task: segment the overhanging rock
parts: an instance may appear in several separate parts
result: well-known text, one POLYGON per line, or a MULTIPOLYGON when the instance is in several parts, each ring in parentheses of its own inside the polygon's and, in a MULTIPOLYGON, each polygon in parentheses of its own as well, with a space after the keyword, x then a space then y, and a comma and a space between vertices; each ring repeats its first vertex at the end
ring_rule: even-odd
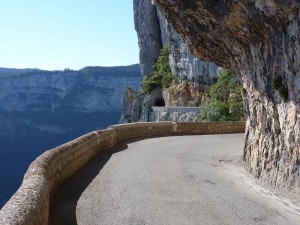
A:
POLYGON ((300 2, 296 0, 277 1, 273 0, 243 0, 217 1, 195 0, 191 1, 177 0, 155 0, 154 2, 189 46, 192 52, 202 60, 213 61, 220 66, 231 69, 241 76, 244 87, 247 119, 246 140, 244 152, 244 160, 250 165, 252 173, 263 181, 288 188, 300 194, 300 73, 299 69, 300 61, 299 27, 300 23, 299 14, 300 2))

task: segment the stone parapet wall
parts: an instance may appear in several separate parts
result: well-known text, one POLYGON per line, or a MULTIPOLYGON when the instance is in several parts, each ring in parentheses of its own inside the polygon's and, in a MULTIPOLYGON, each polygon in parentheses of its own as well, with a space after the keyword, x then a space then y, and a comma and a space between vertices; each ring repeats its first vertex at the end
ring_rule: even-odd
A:
POLYGON ((29 167, 24 177, 22 185, 12 198, 7 202, 0 212, 0 225, 27 224, 36 224, 37 225, 48 224, 48 220, 50 197, 51 192, 56 187, 61 184, 69 178, 91 158, 96 154, 103 150, 110 148, 116 144, 116 132, 112 129, 102 130, 89 133, 72 141, 55 148, 44 153, 35 160, 29 167))
POLYGON ((105 130, 97 131, 89 133, 72 141, 45 152, 32 163, 26 173, 22 185, 18 190, 0 211, 0 225, 48 225, 49 207, 51 199, 51 194, 55 188, 64 182, 81 168, 87 161, 100 152, 111 148, 119 142, 125 140, 132 138, 173 135, 205 134, 226 133, 243 133, 245 125, 243 122, 205 123, 181 123, 163 122, 159 123, 141 123, 118 125, 112 126, 105 130))
POLYGON ((238 133, 244 133, 245 131, 245 123, 243 122, 210 122, 202 123, 204 122, 201 122, 197 123, 175 123, 177 124, 176 133, 179 135, 193 135, 214 134, 219 134, 238 133))
POLYGON ((146 122, 142 123, 133 123, 129 124, 113 125, 108 128, 115 129, 117 136, 117 141, 120 141, 134 138, 145 137, 157 136, 170 135, 173 133, 173 123, 169 122, 162 122, 158 123, 152 122, 146 122))

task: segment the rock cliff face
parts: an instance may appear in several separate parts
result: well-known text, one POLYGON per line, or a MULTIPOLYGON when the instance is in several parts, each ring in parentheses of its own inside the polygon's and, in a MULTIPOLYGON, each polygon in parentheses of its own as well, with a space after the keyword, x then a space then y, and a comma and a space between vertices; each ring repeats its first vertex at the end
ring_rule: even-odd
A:
POLYGON ((121 111, 121 99, 123 92, 123 88, 131 86, 138 90, 140 79, 136 75, 130 76, 125 76, 95 75, 85 75, 75 71, 73 72, 66 72, 48 73, 42 72, 31 74, 27 74, 15 76, 0 76, 0 103, 0 111, 5 111, 9 112, 16 111, 22 112, 28 110, 39 111, 43 110, 45 111, 56 112, 68 107, 73 109, 74 111, 90 113, 101 111, 121 111))
MULTIPOLYGON (((74 113, 83 115, 94 114, 94 115, 103 113, 108 114, 110 113, 121 114, 121 99, 125 88, 131 86, 137 90, 140 84, 140 71, 137 65, 135 65, 136 71, 129 74, 122 75, 112 69, 115 75, 107 71, 102 74, 97 74, 93 72, 86 73, 81 71, 59 71, 55 72, 45 71, 39 71, 29 72, 22 74, 6 74, 0 75, 0 120, 2 125, 0 128, 0 135, 14 135, 14 130, 21 124, 29 125, 41 130, 54 133, 61 133, 65 131, 66 127, 64 123, 56 121, 63 125, 61 127, 53 121, 49 122, 51 115, 63 119, 70 119, 74 113), (33 114, 35 114, 38 118, 34 118, 33 114)), ((100 124, 102 119, 99 119, 100 124)))
POLYGON ((163 46, 169 46, 169 50, 170 54, 169 57, 170 63, 170 67, 173 75, 178 77, 181 79, 187 79, 196 82, 206 84, 210 84, 213 82, 215 82, 218 77, 217 74, 218 68, 215 63, 201 61, 196 57, 192 54, 188 46, 174 30, 172 26, 165 18, 162 13, 158 9, 158 16, 160 23, 161 38, 163 46))
MULTIPOLYGON (((144 78, 152 74, 154 65, 157 61, 160 50, 165 46, 169 46, 169 61, 172 74, 182 80, 188 80, 195 84, 189 92, 198 94, 191 94, 190 97, 182 96, 182 92, 179 92, 174 95, 166 89, 164 93, 161 89, 159 95, 157 90, 149 96, 145 96, 144 102, 141 102, 141 97, 139 94, 139 100, 134 102, 139 103, 134 106, 142 105, 143 111, 133 107, 132 111, 135 112, 141 111, 142 113, 141 117, 143 121, 150 119, 151 108, 158 99, 166 97, 166 104, 174 106, 190 106, 187 101, 194 102, 192 106, 196 105, 199 106, 203 90, 207 91, 210 85, 216 81, 218 77, 217 75, 218 67, 214 63, 201 61, 192 54, 187 44, 184 43, 182 39, 174 30, 171 24, 166 20, 164 16, 151 2, 151 0, 134 0, 134 15, 135 27, 138 36, 140 51, 140 62, 142 75, 144 78), (161 95, 160 98, 156 96, 161 95)), ((178 89, 174 85, 173 89, 178 89)))
POLYGON ((137 96, 137 92, 133 89, 128 87, 124 92, 121 102, 122 104, 122 115, 119 123, 123 124, 125 123, 129 123, 133 122, 132 119, 132 110, 134 106, 134 100, 137 96))
POLYGON ((138 37, 138 42, 140 50, 140 60, 141 72, 143 77, 151 75, 152 71, 152 66, 156 63, 159 53, 159 52, 162 47, 162 42, 161 37, 160 26, 156 8, 151 2, 151 0, 133 0, 135 29, 136 29, 138 37))
POLYGON ((251 172, 261 179, 275 185, 290 188, 300 193, 300 73, 299 69, 300 63, 300 16, 299 12, 300 2, 296 0, 279 1, 271 0, 210 1, 198 0, 194 1, 172 0, 154 0, 156 4, 190 48, 195 55, 204 60, 214 61, 220 66, 231 69, 241 76, 243 85, 247 92, 245 98, 247 117, 246 140, 245 139, 244 159, 250 166, 251 172))
POLYGON ((174 84, 169 88, 163 91, 163 98, 165 102, 165 106, 170 107, 170 106, 177 107, 198 107, 202 104, 208 102, 208 94, 210 86, 205 84, 190 82, 183 82, 179 84, 174 84))
POLYGON ((179 35, 174 30, 171 24, 167 21, 163 15, 151 2, 151 0, 134 0, 134 16, 135 26, 138 36, 140 51, 140 63, 143 77, 151 75, 153 66, 156 62, 159 54, 160 49, 168 44, 170 52, 170 66, 173 75, 182 79, 187 78, 191 80, 204 82, 205 83, 209 83, 216 80, 218 67, 213 63, 200 61, 190 52, 188 45, 184 43, 179 35))

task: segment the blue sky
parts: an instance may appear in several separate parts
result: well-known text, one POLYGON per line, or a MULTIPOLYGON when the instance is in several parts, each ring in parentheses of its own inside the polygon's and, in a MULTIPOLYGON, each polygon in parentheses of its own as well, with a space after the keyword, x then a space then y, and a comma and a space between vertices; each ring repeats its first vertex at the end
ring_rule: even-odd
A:
POLYGON ((36 68, 53 70, 66 68, 77 69, 87 66, 97 65, 102 66, 129 65, 129 64, 138 63, 138 43, 136 33, 134 29, 132 0, 2 0, 0 10, 0 25, 1 29, 0 38, 0 67, 23 68, 36 68))

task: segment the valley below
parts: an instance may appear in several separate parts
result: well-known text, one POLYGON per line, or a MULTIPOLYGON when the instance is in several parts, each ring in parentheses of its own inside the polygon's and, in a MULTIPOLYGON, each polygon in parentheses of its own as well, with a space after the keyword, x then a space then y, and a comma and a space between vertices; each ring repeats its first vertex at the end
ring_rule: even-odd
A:
POLYGON ((125 67, 87 67, 77 71, 68 70, 62 71, 21 70, 0 69, 0 184, 0 209, 16 191, 22 182, 25 173, 28 167, 33 160, 45 151, 69 141, 89 132, 96 130, 104 129, 108 126, 119 122, 121 115, 121 100, 124 90, 128 87, 138 88, 140 84, 140 73, 139 64, 125 67))

